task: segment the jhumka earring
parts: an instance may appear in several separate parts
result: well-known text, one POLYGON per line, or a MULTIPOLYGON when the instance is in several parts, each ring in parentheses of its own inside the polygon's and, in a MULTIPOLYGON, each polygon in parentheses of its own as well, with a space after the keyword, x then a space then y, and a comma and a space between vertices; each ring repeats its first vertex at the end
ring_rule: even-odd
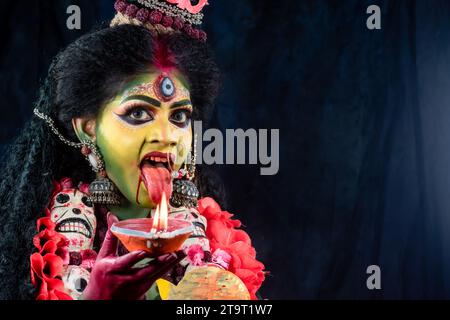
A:
POLYGON ((116 206, 121 205, 120 197, 114 184, 107 178, 103 159, 96 145, 91 140, 87 140, 82 143, 83 144, 81 152, 86 158, 90 164, 93 171, 97 173, 97 177, 89 186, 89 194, 88 199, 91 204, 96 204, 116 206))
POLYGON ((175 207, 182 207, 191 208, 197 206, 197 201, 199 196, 199 192, 196 186, 193 182, 195 175, 195 166, 197 154, 196 145, 197 136, 195 134, 194 140, 193 155, 194 156, 190 157, 189 164, 187 164, 188 160, 184 163, 184 168, 181 169, 172 173, 173 183, 173 190, 172 195, 170 201, 171 205, 175 207))
POLYGON ((89 140, 79 143, 70 141, 63 136, 56 127, 52 118, 42 113, 35 107, 34 113, 37 117, 45 121, 53 133, 65 144, 71 147, 80 148, 82 153, 86 158, 90 164, 94 172, 96 172, 97 176, 96 180, 91 183, 89 187, 89 195, 88 200, 93 204, 99 204, 117 206, 121 204, 120 197, 114 184, 107 178, 103 159, 97 147, 93 142, 89 140))

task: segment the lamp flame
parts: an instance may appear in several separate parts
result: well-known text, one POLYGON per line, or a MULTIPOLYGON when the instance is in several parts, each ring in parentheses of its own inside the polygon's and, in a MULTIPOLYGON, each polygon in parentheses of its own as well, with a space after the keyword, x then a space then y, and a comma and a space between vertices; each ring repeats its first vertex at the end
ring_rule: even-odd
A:
POLYGON ((165 193, 166 192, 163 192, 160 204, 158 204, 155 210, 155 214, 153 219, 153 223, 151 231, 151 233, 163 232, 167 231, 168 225, 168 210, 167 199, 165 193))

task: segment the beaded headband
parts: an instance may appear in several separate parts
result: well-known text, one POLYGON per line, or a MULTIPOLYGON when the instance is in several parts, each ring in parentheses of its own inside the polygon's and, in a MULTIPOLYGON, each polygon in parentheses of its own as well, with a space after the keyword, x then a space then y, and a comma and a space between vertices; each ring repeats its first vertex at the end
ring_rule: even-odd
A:
POLYGON ((207 36, 204 31, 197 28, 202 23, 203 15, 201 12, 206 5, 208 5, 208 0, 198 0, 197 4, 193 5, 190 0, 116 0, 114 7, 117 12, 116 17, 111 21, 111 26, 123 24, 131 24, 144 26, 152 32, 158 34, 162 33, 183 32, 194 39, 206 42, 207 36))

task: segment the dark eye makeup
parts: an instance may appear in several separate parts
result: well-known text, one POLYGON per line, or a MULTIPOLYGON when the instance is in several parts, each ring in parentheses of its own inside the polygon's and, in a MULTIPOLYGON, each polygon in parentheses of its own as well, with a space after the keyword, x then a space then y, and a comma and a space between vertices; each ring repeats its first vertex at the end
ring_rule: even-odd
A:
POLYGON ((140 105, 130 105, 130 106, 126 108, 124 112, 121 114, 117 114, 122 120, 132 125, 138 125, 146 123, 155 119, 151 111, 147 110, 149 109, 144 106, 140 105))
POLYGON ((169 121, 180 128, 184 128, 188 127, 191 121, 192 115, 192 111, 189 109, 177 109, 172 112, 169 121))
MULTIPOLYGON (((123 111, 120 113, 115 113, 119 118, 129 124, 137 126, 154 120, 155 117, 154 114, 147 105, 143 105, 138 103, 134 103, 125 106, 123 111)), ((185 128, 189 126, 192 116, 192 110, 189 108, 177 108, 179 109, 174 109, 171 113, 169 120, 171 123, 181 128, 185 128)))

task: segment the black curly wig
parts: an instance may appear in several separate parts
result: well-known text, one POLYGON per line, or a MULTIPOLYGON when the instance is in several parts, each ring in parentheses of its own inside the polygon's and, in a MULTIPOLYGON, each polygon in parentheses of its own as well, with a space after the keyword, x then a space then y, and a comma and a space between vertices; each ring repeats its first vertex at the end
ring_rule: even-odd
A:
MULTIPOLYGON (((79 151, 62 143, 41 119, 34 117, 25 127, 22 133, 6 151, 3 161, 3 179, 0 185, 0 226, 1 230, 0 251, 0 299, 35 299, 35 290, 31 284, 29 258, 33 251, 32 239, 36 232, 36 220, 43 215, 52 191, 52 181, 71 176, 75 183, 93 181, 94 174, 79 151)), ((113 98, 128 78, 147 72, 152 60, 154 38, 144 27, 124 25, 111 28, 102 28, 80 38, 56 56, 49 69, 48 75, 41 89, 39 98, 35 106, 39 111, 50 116, 64 136, 73 141, 77 139, 70 120, 76 117, 95 116, 101 106, 113 98)), ((191 97, 194 107, 193 119, 207 121, 212 109, 218 89, 219 75, 211 51, 206 44, 193 40, 182 34, 172 34, 161 36, 175 57, 178 69, 185 75, 189 82, 191 97)), ((218 181, 210 181, 213 175, 205 173, 201 167, 196 177, 201 196, 211 196, 223 204, 223 189, 218 181)))

